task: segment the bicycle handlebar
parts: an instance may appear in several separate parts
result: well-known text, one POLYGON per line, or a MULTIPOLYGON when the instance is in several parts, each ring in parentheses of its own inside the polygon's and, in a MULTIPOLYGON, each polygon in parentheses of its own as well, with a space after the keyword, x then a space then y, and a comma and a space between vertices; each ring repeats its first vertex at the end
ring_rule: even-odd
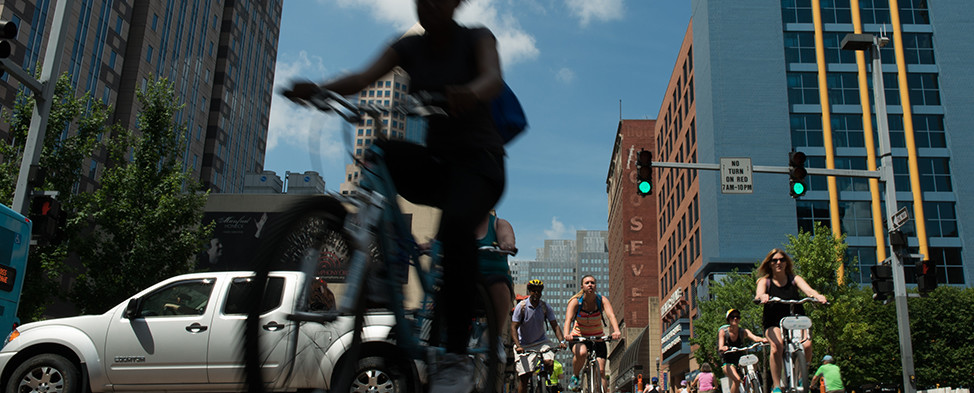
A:
POLYGON ((363 102, 355 104, 345 97, 331 90, 319 89, 305 101, 312 106, 324 112, 333 112, 350 123, 359 123, 364 115, 368 115, 376 119, 382 113, 395 112, 405 115, 424 116, 447 116, 445 109, 448 102, 444 94, 422 91, 408 95, 405 103, 387 106, 363 102))
POLYGON ((530 349, 526 349, 522 347, 522 351, 520 352, 514 351, 515 357, 523 357, 533 353, 533 354, 542 355, 548 352, 557 352, 562 348, 554 347, 550 347, 546 349, 540 350, 530 349))
POLYGON ((604 336, 576 336, 567 341, 574 343, 583 342, 608 342, 613 341, 611 335, 606 335, 604 336))
POLYGON ((492 253, 505 254, 512 256, 516 255, 518 251, 517 248, 510 250, 503 249, 497 246, 492 245, 490 246, 483 246, 478 248, 479 251, 492 252, 492 253))
MULTIPOLYGON (((806 297, 798 300, 782 299, 778 297, 770 297, 765 304, 771 303, 790 304, 796 304, 813 303, 819 303, 815 298, 811 297, 806 297)), ((755 304, 761 304, 760 299, 756 298, 753 300, 755 304)), ((829 303, 827 302, 822 303, 826 305, 829 303)))
POLYGON ((745 347, 729 347, 724 353, 742 352, 746 352, 756 348, 769 345, 766 343, 756 342, 749 346, 745 347))

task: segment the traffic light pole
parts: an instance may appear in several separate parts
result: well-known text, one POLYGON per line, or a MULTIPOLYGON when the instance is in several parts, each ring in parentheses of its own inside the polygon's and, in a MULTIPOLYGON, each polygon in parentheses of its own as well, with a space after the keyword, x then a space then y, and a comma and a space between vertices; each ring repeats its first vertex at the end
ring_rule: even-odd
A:
POLYGON ((52 31, 47 44, 40 82, 36 80, 7 58, 2 64, 5 70, 34 92, 35 104, 16 186, 12 208, 25 216, 29 216, 29 205, 31 188, 28 182, 30 168, 38 163, 43 149, 43 144, 48 118, 57 81, 58 70, 64 50, 61 46, 61 41, 67 31, 67 25, 64 21, 66 10, 73 2, 69 0, 57 1, 52 24, 56 29, 52 31))
MULTIPOLYGON (((880 171, 858 170, 832 169, 812 168, 806 168, 809 175, 815 175, 845 177, 870 178, 882 179, 880 171)), ((659 168, 693 169, 700 170, 720 170, 720 164, 696 163, 656 162, 652 162, 652 167, 659 168)), ((751 172, 760 173, 778 173, 789 174, 789 167, 777 166, 764 166, 754 165, 751 172)))

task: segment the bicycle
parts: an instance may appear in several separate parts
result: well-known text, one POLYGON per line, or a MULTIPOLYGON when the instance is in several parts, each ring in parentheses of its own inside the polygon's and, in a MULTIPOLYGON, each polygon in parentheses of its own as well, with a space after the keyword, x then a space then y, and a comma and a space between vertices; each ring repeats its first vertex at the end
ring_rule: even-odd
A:
POLYGON ((517 359, 534 354, 535 356, 531 365, 531 375, 528 382, 527 392, 532 393, 547 393, 552 390, 548 383, 551 371, 546 368, 543 359, 543 355, 548 352, 557 352, 558 348, 548 348, 544 350, 532 350, 526 349, 521 353, 516 353, 515 356, 517 359))
POLYGON ((815 298, 807 297, 797 300, 787 300, 772 296, 766 303, 779 303, 789 305, 790 315, 781 319, 779 325, 782 332, 782 340, 784 344, 784 352, 782 358, 782 369, 781 388, 783 393, 803 393, 809 385, 808 368, 803 343, 809 339, 807 332, 812 326, 811 318, 796 313, 796 306, 810 302, 817 302, 815 298))
MULTIPOLYGON (((281 214, 270 227, 255 260, 254 288, 264 288, 270 270, 301 270, 311 277, 324 268, 347 269, 345 290, 336 310, 320 312, 296 311, 287 318, 298 325, 309 323, 326 324, 342 317, 352 318, 353 327, 351 337, 343 337, 347 348, 323 387, 332 392, 377 389, 373 373, 356 374, 362 361, 381 362, 390 368, 396 391, 417 391, 421 389, 415 370, 419 367, 409 365, 410 361, 433 365, 445 351, 439 345, 442 335, 435 305, 436 294, 441 284, 441 246, 435 240, 428 253, 431 262, 422 264, 419 257, 426 253, 413 238, 410 227, 397 202, 397 193, 386 166, 382 149, 373 143, 358 162, 363 171, 357 192, 348 195, 334 193, 302 199, 281 214), (380 308, 389 309, 396 319, 393 335, 399 351, 389 354, 363 342, 363 336, 377 333, 363 331, 368 311, 380 308), (422 296, 421 307, 417 310, 406 310, 404 289, 410 270, 416 271, 422 296)), ((498 381, 499 322, 485 286, 477 281, 471 301, 473 310, 467 354, 475 363, 475 392, 494 392, 498 381)), ((357 124, 368 117, 376 120, 377 135, 382 136, 380 114, 390 111, 401 114, 426 117, 447 115, 437 104, 445 102, 442 96, 427 94, 412 96, 406 105, 386 108, 373 104, 354 104, 335 92, 321 90, 306 102, 322 111, 336 114, 350 124, 357 124)), ((250 307, 245 325, 244 357, 248 388, 252 392, 262 392, 264 387, 261 371, 262 354, 273 348, 262 348, 259 325, 260 305, 265 303, 260 289, 248 293, 250 307)), ((289 344, 291 355, 314 348, 298 348, 297 333, 289 344)), ((512 253, 494 247, 496 252, 512 253)), ((351 143, 346 133, 346 144, 351 143)))
MULTIPOLYGON (((589 348, 585 365, 582 370, 582 375, 580 379, 582 391, 586 393, 605 393, 606 389, 603 385, 603 380, 599 365, 593 348, 589 348)), ((574 337, 570 340, 572 344, 588 342, 608 342, 612 341, 612 337, 608 335, 603 336, 578 336, 574 337)))
POLYGON ((758 363, 758 356, 750 352, 754 350, 769 345, 764 343, 755 343, 746 347, 730 347, 724 353, 742 352, 747 353, 741 357, 737 364, 738 372, 741 377, 741 382, 742 392, 747 393, 763 393, 763 389, 759 377, 760 373, 756 369, 755 365, 758 363))

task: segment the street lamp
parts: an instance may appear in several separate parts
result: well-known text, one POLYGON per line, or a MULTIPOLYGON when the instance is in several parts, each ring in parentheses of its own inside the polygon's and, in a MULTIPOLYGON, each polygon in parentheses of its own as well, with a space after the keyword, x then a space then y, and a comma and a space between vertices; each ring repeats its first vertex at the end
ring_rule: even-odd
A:
POLYGON ((660 358, 658 357, 656 357, 656 365, 657 379, 657 383, 659 383, 659 378, 661 374, 660 371, 660 358))
MULTIPOLYGON (((885 184, 887 223, 891 226, 898 208, 897 204, 889 130, 880 52, 880 48, 889 43, 889 38, 868 34, 848 34, 841 40, 841 50, 869 50, 872 62, 872 71, 874 104, 878 133, 881 162, 880 178, 885 184)), ((897 319, 903 374, 903 393, 915 393, 917 389, 913 386, 914 368, 912 346, 907 303, 906 287, 901 258, 895 252, 890 255, 894 288, 894 297, 897 319)))

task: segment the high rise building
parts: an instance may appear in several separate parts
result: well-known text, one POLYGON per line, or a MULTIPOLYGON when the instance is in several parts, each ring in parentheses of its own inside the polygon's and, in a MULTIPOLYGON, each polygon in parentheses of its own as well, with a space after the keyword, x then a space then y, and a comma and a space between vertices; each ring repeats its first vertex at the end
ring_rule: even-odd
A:
MULTIPOLYGON (((855 53, 839 48, 843 37, 861 27, 863 33, 890 37, 890 43, 881 50, 898 204, 909 208, 911 220, 903 227, 914 252, 924 250, 939 267, 941 284, 970 285, 973 279, 971 247, 964 247, 962 222, 974 215, 969 184, 954 180, 953 173, 974 167, 974 156, 953 153, 961 146, 972 145, 974 135, 964 131, 974 115, 970 110, 974 77, 964 68, 971 63, 974 45, 964 34, 974 26, 967 2, 959 0, 927 1, 792 1, 764 0, 744 2, 692 0, 692 18, 657 120, 656 146, 662 161, 716 163, 723 157, 751 157, 753 165, 786 166, 792 149, 807 154, 809 168, 867 169, 867 132, 875 122, 874 116, 863 116, 860 87, 872 92, 871 86, 860 86, 856 77, 868 67, 857 63, 855 53)), ((690 357, 689 338, 698 300, 706 300, 708 279, 733 269, 750 270, 771 248, 786 244, 785 235, 810 230, 817 221, 848 237, 847 269, 859 272, 858 281, 868 282, 868 271, 887 247, 874 232, 869 185, 865 179, 809 176, 809 192, 794 200, 789 195, 787 177, 778 174, 754 173, 752 194, 722 194, 717 172, 662 168, 656 181, 659 221, 661 278, 662 362, 670 383, 677 383, 696 366, 690 357)), ((910 266, 905 275, 910 285, 915 280, 910 266)))
MULTIPOLYGON (((281 15, 282 0, 203 1, 163 2, 124 0, 71 1, 64 20, 69 25, 59 45, 66 51, 57 71, 68 74, 76 93, 88 93, 114 108, 112 122, 128 129, 136 129, 139 104, 136 94, 157 76, 173 83, 177 102, 185 105, 175 116, 175 121, 186 126, 183 165, 207 188, 214 192, 243 192, 246 173, 262 173, 264 159, 281 15)), ((0 16, 18 24, 19 34, 11 58, 31 74, 42 63, 51 30, 56 0, 24 0, 0 3, 0 16)), ((80 180, 78 192, 95 188, 106 158, 106 152, 99 152, 85 162, 84 178, 80 180)), ((0 102, 4 108, 11 108, 20 84, 7 74, 0 79, 0 102)), ((9 125, 0 125, 0 136, 7 137, 9 125)))
POLYGON ((627 391, 639 375, 656 375, 656 364, 650 360, 659 356, 659 347, 657 339, 660 335, 659 326, 659 269, 657 245, 656 193, 640 196, 636 188, 637 155, 644 149, 655 155, 655 120, 620 120, 618 127, 606 182, 606 189, 608 196, 608 256, 610 299, 614 309, 620 320, 624 343, 610 356, 611 384, 619 391, 627 391))

